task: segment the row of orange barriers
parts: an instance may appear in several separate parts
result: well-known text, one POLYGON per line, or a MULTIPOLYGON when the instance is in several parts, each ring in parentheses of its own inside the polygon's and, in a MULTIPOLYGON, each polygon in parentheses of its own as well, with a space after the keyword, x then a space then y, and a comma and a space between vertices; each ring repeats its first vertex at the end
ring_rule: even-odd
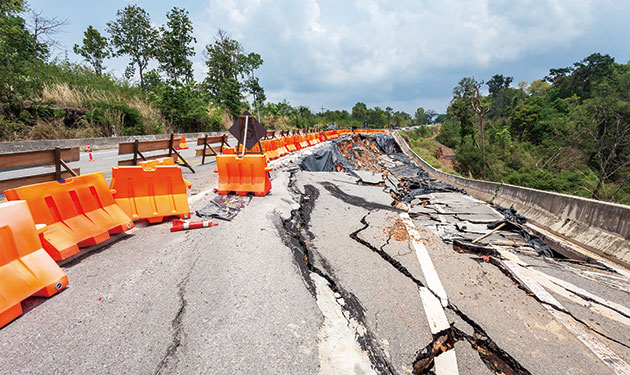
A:
MULTIPOLYGON (((81 248, 98 244, 110 239, 110 235, 124 232, 134 228, 134 221, 145 219, 151 223, 161 222, 166 217, 190 218, 186 189, 192 185, 183 178, 181 168, 175 165, 172 157, 141 162, 136 166, 121 166, 112 168, 112 181, 108 187, 102 173, 91 174, 4 190, 4 194, 10 202, 0 203, 0 328, 22 314, 21 302, 30 296, 51 296, 67 286, 68 282, 66 275, 56 262, 76 255, 81 248)), ((275 138, 261 142, 262 149, 248 150, 259 154, 249 154, 239 158, 234 149, 226 149, 226 154, 217 156, 217 170, 219 177, 218 194, 225 194, 234 190, 237 194, 253 193, 258 196, 265 196, 271 188, 268 161, 309 146, 350 133, 349 129, 315 133, 275 138)))
POLYGON ((102 173, 89 174, 61 180, 25 186, 3 191, 9 202, 0 203, 0 328, 22 314, 21 302, 31 296, 51 296, 67 286, 68 282, 66 275, 56 263, 78 254, 81 248, 98 244, 110 239, 110 235, 124 232, 134 227, 133 221, 145 219, 151 223, 160 222, 169 215, 184 218, 191 216, 185 189, 192 185, 183 179, 181 168, 174 165, 172 157, 142 163, 138 166, 112 167, 112 180, 109 188, 102 173))
MULTIPOLYGON (((299 135, 289 136, 261 141, 263 152, 267 158, 267 160, 274 160, 289 153, 315 145, 329 139, 333 139, 345 135, 353 133, 349 130, 334 130, 332 131, 322 132, 299 135)), ((254 152, 259 152, 256 146, 254 152)))
POLYGON ((250 149, 245 151, 246 155, 241 156, 243 146, 223 147, 222 154, 216 156, 217 166, 215 172, 219 174, 218 186, 217 190, 218 194, 227 194, 234 192, 239 195, 244 195, 251 193, 257 196, 264 196, 272 189, 269 174, 272 168, 268 166, 268 162, 298 150, 313 146, 328 139, 333 139, 348 134, 352 134, 352 130, 335 130, 331 131, 288 136, 263 140, 250 149))

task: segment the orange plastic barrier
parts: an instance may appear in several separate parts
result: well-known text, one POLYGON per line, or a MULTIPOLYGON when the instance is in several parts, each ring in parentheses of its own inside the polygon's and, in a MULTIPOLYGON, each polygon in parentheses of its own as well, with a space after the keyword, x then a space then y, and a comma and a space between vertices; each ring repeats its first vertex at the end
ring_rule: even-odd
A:
POLYGON ((258 155, 252 154, 241 157, 234 155, 224 155, 216 155, 217 168, 214 172, 219 174, 219 179, 217 191, 221 196, 235 191, 238 195, 245 195, 250 192, 257 196, 264 196, 271 190, 271 183, 268 172, 273 169, 268 166, 264 155, 258 155))
POLYGON ((286 145, 286 137, 284 137, 276 140, 278 147, 277 149, 281 157, 286 155, 290 152, 289 151, 286 145))
POLYGON ((307 136, 305 135, 300 135, 299 137, 298 135, 299 144, 300 148, 306 148, 310 146, 309 141, 308 143, 307 136))
POLYGON ((22 201, 0 203, 0 328, 22 314, 21 301, 32 295, 48 297, 56 293, 67 285, 68 281, 64 272, 46 252, 42 247, 38 232, 45 231, 45 225, 36 227, 26 202, 22 201))
POLYGON ((54 260, 58 261, 69 257, 79 252, 79 247, 91 246, 103 242, 110 238, 110 234, 121 233, 134 227, 131 220, 115 202, 102 174, 96 173, 74 177, 64 180, 31 185, 5 191, 5 195, 8 200, 26 200, 36 224, 45 224, 49 227, 40 236, 44 248, 54 260))
POLYGON ((277 153, 275 153, 275 149, 273 148, 270 140, 264 140, 266 141, 261 141, 261 142, 263 149, 264 154, 267 158, 268 161, 273 160, 277 158, 277 153))
POLYGON ((163 158, 152 160, 145 161, 141 162, 138 162, 138 165, 148 169, 154 169, 156 166, 161 165, 167 165, 171 166, 175 165, 174 160, 172 157, 165 157, 167 158, 163 158))
POLYGON ((185 188, 190 188, 191 184, 183 178, 181 168, 176 166, 157 166, 152 169, 146 169, 140 166, 118 167, 113 167, 110 188, 116 202, 125 213, 135 221, 145 219, 150 223, 162 222, 164 217, 175 216, 182 218, 189 218, 190 212, 185 188))
POLYGON ((297 148, 295 144, 295 136, 291 136, 289 137, 285 137, 285 146, 289 152, 292 152, 297 151, 297 148))

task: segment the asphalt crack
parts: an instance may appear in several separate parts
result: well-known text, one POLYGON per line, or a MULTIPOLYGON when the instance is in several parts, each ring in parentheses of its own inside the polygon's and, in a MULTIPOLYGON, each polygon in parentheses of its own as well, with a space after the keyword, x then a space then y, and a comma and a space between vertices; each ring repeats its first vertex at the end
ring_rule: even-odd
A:
MULTIPOLYGON (((566 308, 561 308, 540 298, 534 293, 524 284, 506 267, 502 261, 504 258, 500 256, 497 252, 490 248, 493 252, 489 254, 485 254, 488 256, 488 262, 496 267, 520 289, 528 296, 532 297, 538 302, 555 310, 566 314, 589 330, 609 340, 627 348, 630 349, 630 345, 619 340, 593 327, 585 321, 578 317, 566 308)), ((626 315, 622 312, 609 306, 601 304, 600 302, 586 296, 579 296, 585 300, 608 308, 624 316, 626 315)), ((473 254, 478 255, 478 251, 474 250, 474 248, 460 247, 456 252, 473 254)), ((533 265, 520 266, 525 268, 536 267, 533 265)))
MULTIPOLYGON (((413 364, 415 374, 428 374, 432 372, 434 360, 436 356, 452 347, 458 341, 466 341, 477 351, 481 359, 488 368, 496 374, 515 375, 528 375, 532 374, 507 352, 499 347, 490 337, 482 327, 471 318, 460 310, 457 306, 450 302, 445 308, 453 312, 471 327, 475 333, 471 335, 467 334, 453 324, 447 329, 433 336, 432 342, 424 348, 419 351, 413 364)), ((360 233, 369 227, 367 219, 371 212, 367 212, 360 221, 363 226, 350 234, 350 238, 363 245, 376 253, 399 272, 411 280, 419 287, 426 287, 423 282, 416 278, 399 262, 383 250, 383 247, 378 248, 367 241, 359 237, 360 233)), ((427 288, 436 298, 441 299, 431 289, 427 288)))
POLYGON ((171 342, 168 347, 165 354, 159 363, 154 372, 155 375, 163 374, 172 358, 174 358, 177 353, 185 335, 183 331, 182 320, 184 316, 188 302, 186 298, 186 287, 187 285, 193 270, 199 258, 199 255, 194 261, 186 275, 177 285, 178 287, 178 294, 180 305, 177 313, 171 322, 171 325, 173 333, 171 342))
POLYGON ((373 367, 380 374, 396 374, 395 370, 388 360, 378 341, 366 324, 365 309, 358 298, 351 292, 343 288, 336 279, 333 270, 323 258, 318 256, 317 260, 321 267, 316 266, 313 262, 315 255, 313 251, 315 248, 311 243, 314 237, 309 228, 312 211, 319 196, 319 190, 311 185, 305 185, 303 194, 295 185, 295 172, 291 172, 290 178, 288 187, 299 204, 299 208, 292 210, 290 218, 282 221, 277 228, 284 242, 294 252, 294 258, 306 287, 314 298, 316 298, 316 291, 314 282, 311 277, 311 273, 315 273, 325 279, 334 293, 340 296, 337 300, 343 299, 343 303, 339 303, 343 311, 365 327, 365 333, 356 335, 356 339, 360 347, 366 352, 373 367))

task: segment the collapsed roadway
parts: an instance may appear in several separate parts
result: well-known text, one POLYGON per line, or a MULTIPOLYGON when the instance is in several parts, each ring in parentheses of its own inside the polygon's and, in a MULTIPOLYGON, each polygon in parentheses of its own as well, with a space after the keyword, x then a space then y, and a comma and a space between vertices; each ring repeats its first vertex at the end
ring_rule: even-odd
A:
MULTIPOLYGON (((168 224, 152 225, 136 222, 136 228, 62 264, 71 285, 52 299, 31 298, 24 304, 25 314, 0 330, 0 373, 202 373, 225 374, 247 373, 394 374, 630 374, 630 317, 628 272, 618 268, 566 259, 524 233, 513 213, 507 215, 451 186, 431 179, 386 135, 351 136, 311 147, 271 162, 273 187, 269 196, 251 198, 232 221, 215 220, 219 226, 171 233, 168 224)), ((192 212, 204 209, 214 197, 217 180, 212 162, 193 173, 182 171, 194 188, 189 200, 192 212)))

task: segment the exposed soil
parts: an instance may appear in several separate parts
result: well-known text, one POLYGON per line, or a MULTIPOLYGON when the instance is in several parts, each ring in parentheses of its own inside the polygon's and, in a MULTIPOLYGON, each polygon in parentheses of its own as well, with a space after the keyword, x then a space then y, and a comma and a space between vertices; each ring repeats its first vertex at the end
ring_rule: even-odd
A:
POLYGON ((434 137, 425 139, 430 140, 432 139, 434 143, 441 148, 436 149, 435 154, 436 159, 441 163, 444 168, 453 169, 453 163, 452 159, 454 158, 455 154, 454 150, 442 144, 436 140, 434 135, 434 137))
POLYGON ((407 230, 404 224, 401 219, 396 219, 388 229, 387 234, 395 240, 400 242, 409 240, 409 235, 407 230))

